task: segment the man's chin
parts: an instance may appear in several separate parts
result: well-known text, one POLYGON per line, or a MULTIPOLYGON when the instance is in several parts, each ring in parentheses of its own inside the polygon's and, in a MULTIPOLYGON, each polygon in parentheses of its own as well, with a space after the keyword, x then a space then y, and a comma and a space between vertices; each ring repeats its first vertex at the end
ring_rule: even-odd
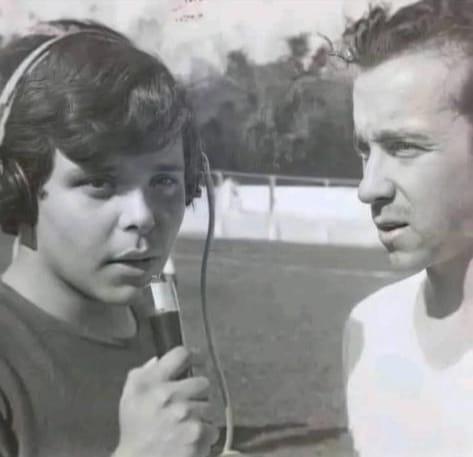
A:
POLYGON ((388 250, 388 256, 390 264, 393 269, 397 271, 409 273, 415 273, 420 271, 428 267, 430 263, 430 258, 424 253, 417 251, 388 250))

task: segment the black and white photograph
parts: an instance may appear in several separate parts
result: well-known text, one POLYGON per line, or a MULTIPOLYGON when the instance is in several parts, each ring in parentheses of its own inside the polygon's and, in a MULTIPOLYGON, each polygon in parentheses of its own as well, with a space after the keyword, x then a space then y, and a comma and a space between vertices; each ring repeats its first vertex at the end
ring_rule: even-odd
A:
POLYGON ((0 0, 0 457, 473 457, 473 0, 0 0))

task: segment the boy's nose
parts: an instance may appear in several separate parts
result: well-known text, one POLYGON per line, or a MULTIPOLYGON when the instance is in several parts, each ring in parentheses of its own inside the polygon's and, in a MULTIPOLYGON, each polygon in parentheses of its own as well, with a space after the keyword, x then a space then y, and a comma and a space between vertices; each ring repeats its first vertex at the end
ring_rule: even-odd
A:
POLYGON ((127 230, 135 230, 141 233, 146 233, 156 226, 157 222, 155 212, 152 207, 150 199, 143 190, 137 189, 125 195, 122 210, 122 226, 127 230))

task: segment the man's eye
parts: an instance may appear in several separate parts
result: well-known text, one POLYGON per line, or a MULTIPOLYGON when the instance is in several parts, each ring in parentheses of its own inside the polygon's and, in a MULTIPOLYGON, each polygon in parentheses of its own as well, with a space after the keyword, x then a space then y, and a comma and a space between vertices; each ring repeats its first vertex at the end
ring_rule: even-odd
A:
POLYGON ((356 152, 356 154, 360 157, 362 161, 367 161, 369 157, 369 151, 364 151, 357 149, 356 152))
POLYGON ((354 148, 356 153, 364 162, 368 159, 370 151, 370 145, 365 141, 355 137, 354 142, 354 148))
POLYGON ((361 160, 363 170, 364 170, 367 164, 370 154, 370 153, 369 149, 365 149, 355 148, 355 151, 358 156, 361 160))
POLYGON ((386 147, 389 153, 401 157, 412 157, 417 155, 422 152, 428 150, 422 146, 415 143, 408 142, 402 141, 398 141, 390 143, 386 147))

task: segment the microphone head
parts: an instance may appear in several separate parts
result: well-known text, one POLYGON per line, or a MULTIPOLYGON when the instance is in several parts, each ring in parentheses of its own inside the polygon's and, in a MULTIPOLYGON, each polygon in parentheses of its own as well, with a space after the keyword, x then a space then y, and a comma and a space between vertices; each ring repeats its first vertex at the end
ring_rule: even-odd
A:
POLYGON ((161 275, 153 277, 150 283, 150 288, 155 312, 160 313, 175 311, 179 312, 179 303, 176 288, 171 276, 161 274, 161 275))

